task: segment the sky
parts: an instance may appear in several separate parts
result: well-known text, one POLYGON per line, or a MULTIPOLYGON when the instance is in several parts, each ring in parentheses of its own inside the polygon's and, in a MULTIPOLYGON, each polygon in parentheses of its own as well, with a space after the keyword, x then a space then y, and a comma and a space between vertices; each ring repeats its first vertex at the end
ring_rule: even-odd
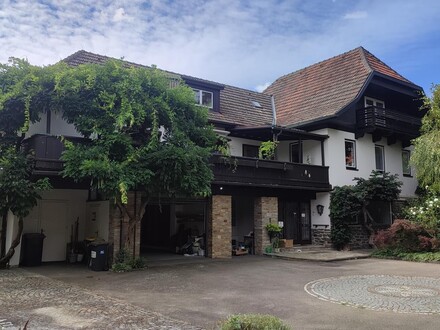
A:
POLYGON ((360 46, 364 47, 409 80, 422 87, 429 95, 432 83, 440 83, 440 1, 436 0, 263 0, 216 0, 212 1, 192 0, 149 0, 113 0, 0 0, 0 62, 5 64, 10 56, 28 59, 30 63, 37 65, 50 65, 81 49, 146 65, 155 65, 163 69, 240 87, 259 91, 281 76, 360 46))

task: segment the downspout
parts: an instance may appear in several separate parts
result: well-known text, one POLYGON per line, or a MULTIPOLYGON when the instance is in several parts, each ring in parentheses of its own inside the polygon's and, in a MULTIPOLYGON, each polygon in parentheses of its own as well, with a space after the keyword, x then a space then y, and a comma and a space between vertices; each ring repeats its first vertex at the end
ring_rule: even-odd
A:
POLYGON ((275 127, 277 125, 276 110, 274 97, 275 96, 271 95, 272 112, 273 116, 272 121, 272 127, 275 127))
POLYGON ((273 140, 274 141, 278 141, 278 136, 282 133, 281 129, 276 135, 274 129, 277 125, 276 110, 274 98, 274 95, 271 95, 272 113, 273 116, 272 121, 273 140))

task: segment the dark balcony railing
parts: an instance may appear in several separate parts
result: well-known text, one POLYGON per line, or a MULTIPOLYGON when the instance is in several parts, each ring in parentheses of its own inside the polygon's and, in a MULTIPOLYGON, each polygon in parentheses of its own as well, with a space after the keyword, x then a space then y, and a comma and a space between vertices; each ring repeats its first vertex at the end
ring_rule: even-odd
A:
MULTIPOLYGON (((35 159, 34 167, 34 171, 39 172, 52 172, 55 174, 59 172, 63 169, 63 161, 60 160, 61 155, 64 150, 64 146, 62 142, 59 137, 55 136, 46 135, 40 134, 35 134, 29 138, 24 141, 24 149, 28 152, 33 152, 35 159)), ((71 138, 67 138, 71 141, 79 141, 86 142, 87 139, 73 137, 71 138)))
POLYGON ((332 188, 329 183, 328 167, 322 166, 265 160, 245 157, 223 157, 218 155, 214 155, 211 160, 213 165, 214 183, 223 184, 278 188, 293 188, 314 190, 321 191, 328 191, 332 188))
POLYGON ((396 111, 389 110, 389 109, 371 106, 363 109, 359 109, 357 112, 357 130, 361 132, 370 132, 379 131, 384 133, 401 135, 406 136, 411 139, 418 136, 421 123, 421 118, 406 115, 396 111))

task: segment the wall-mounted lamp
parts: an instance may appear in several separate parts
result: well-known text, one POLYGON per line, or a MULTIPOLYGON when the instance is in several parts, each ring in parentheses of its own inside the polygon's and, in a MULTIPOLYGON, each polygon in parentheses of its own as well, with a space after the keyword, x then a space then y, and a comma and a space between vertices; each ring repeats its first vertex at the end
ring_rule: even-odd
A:
POLYGON ((321 216, 323 214, 324 206, 319 204, 315 207, 317 208, 317 213, 321 216))

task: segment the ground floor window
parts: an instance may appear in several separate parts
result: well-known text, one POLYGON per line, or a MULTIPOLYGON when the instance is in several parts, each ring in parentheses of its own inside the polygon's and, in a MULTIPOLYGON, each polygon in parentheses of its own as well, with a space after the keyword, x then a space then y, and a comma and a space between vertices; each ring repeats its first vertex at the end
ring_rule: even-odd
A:
POLYGON ((356 152, 355 141, 351 140, 345 140, 345 164, 347 169, 355 169, 356 167, 356 152))
POLYGON ((410 151, 408 150, 402 150, 402 171, 404 176, 411 176, 410 157, 410 151))
POLYGON ((385 163, 384 150, 384 146, 376 145, 375 146, 375 157, 376 171, 384 172, 385 170, 385 163))

